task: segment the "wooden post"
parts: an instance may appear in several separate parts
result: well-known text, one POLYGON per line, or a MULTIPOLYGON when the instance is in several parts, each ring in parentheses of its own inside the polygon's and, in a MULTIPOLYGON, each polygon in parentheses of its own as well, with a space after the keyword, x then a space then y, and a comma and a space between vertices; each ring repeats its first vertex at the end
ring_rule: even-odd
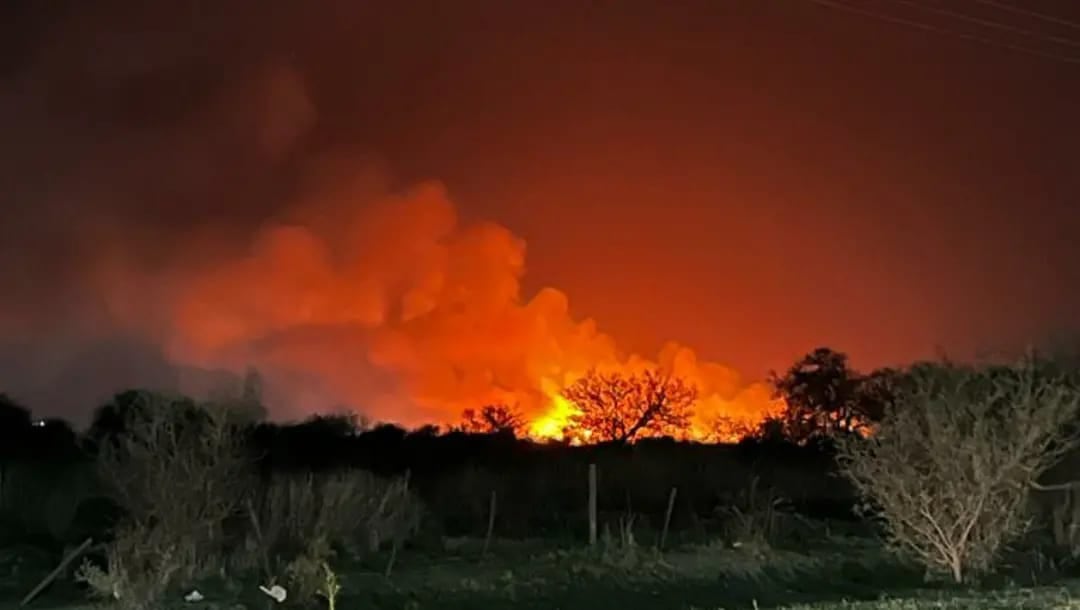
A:
POLYGON ((263 564, 264 574, 268 581, 274 576, 271 567, 269 559, 269 551, 264 540, 259 520, 253 503, 249 498, 246 503, 247 512, 258 544, 263 564))
POLYGON ((392 573, 393 568, 396 561, 398 550, 398 544, 395 536, 395 540, 391 549, 391 553, 384 571, 384 577, 389 579, 392 573))
MULTIPOLYGON (((384 574, 385 578, 390 578, 394 566, 396 562, 401 534, 399 532, 394 535, 393 545, 391 549, 391 553, 384 574)), ((404 495, 408 492, 411 475, 411 469, 406 469, 402 483, 402 488, 404 495)))
POLYGON ((597 469, 595 463, 589 464, 588 477, 589 488, 588 493, 589 536, 589 546, 595 546, 597 539, 597 469))
POLYGON ((492 490, 490 497, 489 512, 489 516, 486 534, 481 556, 486 556, 488 552, 492 538, 495 523, 497 503, 496 491, 492 490))
POLYGON ((658 546, 659 550, 663 550, 669 530, 670 523, 673 513, 677 491, 677 487, 672 487, 670 492, 666 510, 665 517, 658 546))
POLYGON ((31 591, 22 599, 20 605, 25 606, 31 601, 56 579, 70 563, 84 552, 92 545, 92 538, 87 538, 76 548, 67 554, 56 568, 48 575, 31 591))

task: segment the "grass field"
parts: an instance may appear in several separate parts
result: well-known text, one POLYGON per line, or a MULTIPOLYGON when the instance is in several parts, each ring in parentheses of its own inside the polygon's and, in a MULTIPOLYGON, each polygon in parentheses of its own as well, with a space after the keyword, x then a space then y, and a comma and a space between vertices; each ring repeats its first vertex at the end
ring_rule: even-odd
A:
MULTIPOLYGON (((399 553, 389 577, 385 574, 388 556, 371 557, 366 562, 334 561, 343 587, 337 609, 463 609, 626 610, 752 608, 824 609, 1025 608, 1080 609, 1080 581, 1058 580, 1051 586, 1022 588, 1005 584, 979 591, 926 585, 921 571, 898 564, 869 539, 835 538, 804 546, 797 551, 746 545, 690 545, 662 554, 650 549, 612 545, 591 549, 561 550, 544 541, 523 542, 497 541, 487 556, 482 556, 480 541, 469 539, 446 540, 439 552, 412 550, 399 553)), ((269 608, 276 605, 256 590, 257 583, 222 578, 203 583, 199 588, 206 598, 194 604, 178 600, 161 608, 187 608, 191 610, 230 610, 269 608)), ((53 558, 6 553, 0 574, 0 607, 13 607, 48 570, 53 558)), ((69 578, 59 582, 30 606, 50 610, 81 610, 93 607, 69 578)), ((303 607, 288 601, 283 607, 303 607)), ((318 602, 307 607, 327 607, 318 602)))

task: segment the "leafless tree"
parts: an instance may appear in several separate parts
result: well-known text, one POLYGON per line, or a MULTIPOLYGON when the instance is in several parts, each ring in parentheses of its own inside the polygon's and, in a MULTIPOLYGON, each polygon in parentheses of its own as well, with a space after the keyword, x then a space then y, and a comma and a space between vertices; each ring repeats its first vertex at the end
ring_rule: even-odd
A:
POLYGON ((1080 394, 1074 384, 1030 360, 1013 367, 964 367, 953 365, 922 365, 907 372, 907 382, 886 408, 879 426, 870 438, 840 437, 839 453, 842 470, 867 500, 867 508, 881 521, 891 547, 922 562, 930 570, 946 573, 957 583, 991 568, 1004 547, 1024 533, 1030 525, 1029 498, 1038 477, 1079 444, 1074 425, 1080 412, 1080 394))
POLYGON ((579 412, 571 417, 569 429, 571 434, 587 435, 590 441, 612 441, 627 443, 640 436, 649 435, 680 434, 689 428, 693 405, 697 398, 697 389, 683 380, 663 375, 655 371, 648 371, 638 374, 601 373, 593 370, 563 391, 563 396, 578 408, 579 412))
POLYGON ((253 479, 252 458, 243 432, 223 410, 215 407, 200 408, 189 401, 146 393, 124 411, 123 431, 104 440, 99 447, 98 465, 101 478, 126 515, 122 530, 127 533, 109 553, 110 567, 122 569, 126 583, 114 583, 114 588, 132 590, 143 587, 134 581, 141 578, 161 579, 166 572, 180 579, 195 577, 200 566, 220 552, 223 525, 227 518, 237 513, 253 479), (122 541, 140 540, 138 557, 127 556, 122 541))
POLYGON ((516 409, 504 404, 485 405, 478 411, 471 409, 463 410, 461 429, 466 432, 486 434, 501 433, 519 433, 524 427, 524 418, 516 409))

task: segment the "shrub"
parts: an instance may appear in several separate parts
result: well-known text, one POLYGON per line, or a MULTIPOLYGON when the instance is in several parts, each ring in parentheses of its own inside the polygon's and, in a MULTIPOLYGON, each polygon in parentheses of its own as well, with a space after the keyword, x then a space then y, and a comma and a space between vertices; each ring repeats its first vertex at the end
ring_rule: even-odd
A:
POLYGON ((252 479, 252 462, 243 431, 220 409, 197 408, 193 403, 144 393, 124 411, 122 432, 101 440, 96 463, 109 494, 125 512, 115 537, 107 549, 108 573, 86 567, 81 572, 82 579, 101 593, 117 598, 125 608, 148 607, 172 585, 185 583, 208 573, 223 554, 225 543, 223 535, 225 521, 236 513, 252 479))
POLYGON ((784 500, 771 489, 763 489, 759 487, 760 479, 754 475, 749 481, 747 488, 732 496, 729 502, 717 507, 717 515, 720 519, 724 537, 733 547, 749 546, 755 548, 764 548, 770 545, 779 532, 781 515, 777 510, 784 500))
POLYGON ((102 569, 86 559, 75 575, 76 580, 87 585, 95 596, 114 600, 122 608, 129 610, 141 610, 148 608, 166 592, 177 577, 190 576, 198 562, 193 545, 170 537, 162 528, 149 527, 143 524, 129 524, 118 529, 114 539, 106 548, 106 570, 102 569))
POLYGON ((845 437, 838 440, 841 467, 883 525, 892 548, 916 558, 930 570, 948 574, 956 583, 990 569, 1006 546, 1020 537, 1029 528, 1028 499, 1038 476, 1078 444, 1074 425, 1080 412, 1080 393, 1069 381, 1033 360, 1012 368, 967 368, 948 365, 918 367, 909 372, 909 379, 870 438, 845 437))
POLYGON ((383 540, 402 540, 416 528, 420 517, 419 504, 410 491, 406 479, 383 479, 367 471, 351 470, 330 474, 280 475, 270 479, 263 489, 254 507, 260 529, 262 552, 271 555, 293 556, 307 551, 312 541, 321 538, 327 545, 344 549, 356 556, 377 549, 383 540))
POLYGON ((317 536, 309 541, 307 548, 287 563, 284 568, 285 579, 288 584, 288 589, 296 599, 310 599, 318 595, 324 583, 324 576, 328 570, 329 560, 334 557, 334 553, 323 536, 317 536))

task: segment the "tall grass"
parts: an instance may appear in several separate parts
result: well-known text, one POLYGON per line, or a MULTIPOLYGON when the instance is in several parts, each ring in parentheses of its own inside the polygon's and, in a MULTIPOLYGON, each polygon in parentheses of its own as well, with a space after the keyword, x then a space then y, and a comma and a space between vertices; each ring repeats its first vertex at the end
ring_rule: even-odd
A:
POLYGON ((385 479, 363 470, 350 470, 327 474, 281 474, 273 476, 261 488, 252 504, 261 530, 261 543, 268 554, 292 553, 304 549, 312 539, 321 536, 331 545, 356 555, 376 550, 386 541, 401 541, 417 529, 421 515, 419 503, 409 489, 406 478, 385 479))

